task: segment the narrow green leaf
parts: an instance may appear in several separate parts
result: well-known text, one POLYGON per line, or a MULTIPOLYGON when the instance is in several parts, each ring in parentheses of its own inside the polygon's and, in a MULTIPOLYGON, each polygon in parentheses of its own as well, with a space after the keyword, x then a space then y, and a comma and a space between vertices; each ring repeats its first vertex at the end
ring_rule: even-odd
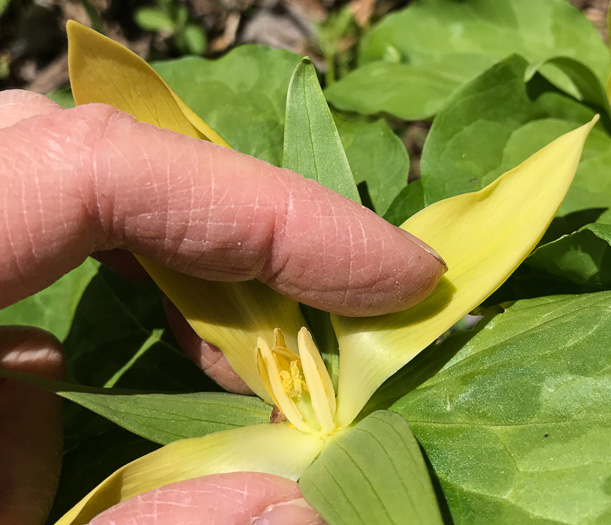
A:
POLYGON ((379 411, 373 413, 354 427, 349 428, 330 441, 321 454, 303 474, 299 483, 306 500, 317 509, 330 525, 410 524, 433 525, 442 523, 439 508, 420 447, 405 419, 391 412, 379 411))
POLYGON ((296 66, 288 88, 285 123, 283 158, 282 166, 313 179, 335 191, 359 203, 360 199, 352 173, 334 121, 321 90, 314 67, 308 58, 304 58, 296 66))
POLYGON ((135 390, 88 387, 50 379, 17 371, 0 369, 0 378, 7 378, 21 381, 52 392, 85 408, 148 440, 161 444, 167 444, 176 440, 206 435, 211 433, 249 425, 269 423, 271 412, 271 408, 258 398, 219 392, 204 392, 180 394, 176 393, 152 393, 135 390))
POLYGON ((573 233, 539 247, 526 261, 529 266, 545 271, 551 274, 574 282, 585 287, 586 291, 605 290, 611 287, 611 224, 596 223, 587 225, 573 233))
POLYGON ((155 394, 115 395, 111 391, 106 394, 94 394, 78 392, 59 392, 59 395, 101 415, 128 430, 151 441, 164 445, 180 439, 203 436, 211 433, 249 425, 269 423, 271 408, 258 398, 217 392, 207 392, 187 394, 155 394))
MULTIPOLYGON (((611 462, 611 292, 551 297, 516 302, 488 322, 485 328, 470 339, 442 371, 397 402, 393 407, 407 419, 425 451, 440 482, 455 523, 483 524, 496 523, 544 524, 606 524, 611 513, 611 494, 609 487, 611 462)), ((442 352, 446 341, 437 347, 442 352)))

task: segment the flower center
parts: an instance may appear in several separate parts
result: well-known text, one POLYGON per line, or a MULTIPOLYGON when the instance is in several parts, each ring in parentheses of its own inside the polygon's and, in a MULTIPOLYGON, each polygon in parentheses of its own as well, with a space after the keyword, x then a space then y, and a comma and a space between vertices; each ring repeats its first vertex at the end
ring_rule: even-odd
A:
POLYGON ((334 418, 336 409, 335 394, 331 380, 323 361, 309 331, 304 326, 298 333, 298 354, 288 349, 280 329, 274 329, 274 340, 271 348, 263 338, 259 337, 255 352, 257 367, 262 382, 275 404, 293 426, 305 432, 328 434, 337 428, 334 418))

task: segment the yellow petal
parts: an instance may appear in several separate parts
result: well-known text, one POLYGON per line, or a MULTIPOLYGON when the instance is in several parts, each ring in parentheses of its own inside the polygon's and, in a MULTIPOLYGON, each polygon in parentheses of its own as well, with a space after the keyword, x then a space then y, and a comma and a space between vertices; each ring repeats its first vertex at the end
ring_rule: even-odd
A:
POLYGON ((305 434, 285 424, 251 426, 212 434, 204 437, 177 441, 132 462, 117 471, 99 485, 56 523, 56 525, 84 525, 102 511, 126 499, 171 483, 206 475, 242 471, 260 472, 279 475, 296 481, 319 454, 325 442, 312 434, 305 434))
POLYGON ((138 120, 193 137, 207 140, 225 146, 229 146, 219 135, 196 115, 146 62, 128 49, 114 41, 74 21, 69 21, 67 25, 69 48, 69 67, 71 86, 76 104, 103 103, 111 105, 134 116, 138 120))
POLYGON ((428 298, 411 309, 395 314, 366 319, 331 316, 339 343, 340 363, 337 422, 341 425, 349 424, 381 383, 414 357, 500 286, 534 248, 554 217, 572 182, 587 135, 599 117, 595 117, 590 123, 562 136, 480 191, 461 195, 435 203, 409 219, 401 226, 427 243, 440 253, 448 265, 448 271, 428 298))
POLYGON ((202 339, 221 348, 229 363, 252 390, 263 399, 271 403, 271 399, 262 383, 256 367, 255 348, 259 336, 269 342, 274 341, 274 328, 280 328, 287 338, 290 347, 297 348, 297 333, 305 323, 298 303, 276 293, 260 282, 255 281, 228 283, 206 281, 171 270, 151 261, 145 261, 145 268, 202 339))
POLYGON ((298 338, 299 350, 303 372, 309 389, 311 401, 314 412, 321 427, 321 433, 327 434, 333 431, 336 427, 334 419, 336 404, 335 394, 331 378, 309 331, 304 327, 299 331, 298 338))

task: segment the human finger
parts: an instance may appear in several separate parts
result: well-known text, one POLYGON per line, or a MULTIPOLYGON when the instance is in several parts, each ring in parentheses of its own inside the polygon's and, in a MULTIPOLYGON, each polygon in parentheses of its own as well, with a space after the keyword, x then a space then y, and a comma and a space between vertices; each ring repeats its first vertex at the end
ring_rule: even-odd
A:
POLYGON ((326 523, 316 511, 303 500, 298 484, 285 478, 266 474, 247 472, 232 473, 207 476, 171 484, 139 495, 106 510, 91 521, 89 525, 174 525, 178 523, 182 525, 322 525, 326 523))
MULTIPOLYGON (((0 524, 5 525, 43 525, 50 509, 56 489, 61 466, 62 448, 60 410, 60 399, 52 393, 13 379, 0 379, 0 463, 2 470, 0 477, 0 524)), ((24 372, 50 378, 59 379, 63 377, 63 359, 60 343, 49 334, 33 327, 0 327, 0 368, 24 372)))
POLYGON ((281 293, 313 306, 348 315, 371 315, 408 308, 428 295, 444 271, 444 264, 426 245, 367 210, 312 181, 231 150, 137 122, 112 107, 94 104, 30 118, 0 131, 0 203, 5 211, 5 220, 0 225, 0 261, 6 270, 0 277, 1 307, 43 288, 84 260, 93 251, 120 248, 144 255, 181 272, 213 280, 237 281, 258 278, 281 293))

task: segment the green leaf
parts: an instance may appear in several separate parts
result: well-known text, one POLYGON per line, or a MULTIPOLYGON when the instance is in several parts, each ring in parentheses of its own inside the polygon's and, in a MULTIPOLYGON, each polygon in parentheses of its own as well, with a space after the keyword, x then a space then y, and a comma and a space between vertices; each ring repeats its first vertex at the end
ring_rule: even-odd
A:
POLYGON ((197 55, 201 55, 205 52, 207 43, 206 36, 203 28, 195 24, 189 24, 180 32, 175 36, 178 45, 186 54, 197 55))
MULTIPOLYGON (((544 145, 575 126, 588 120, 594 114, 591 110, 550 89, 550 85, 537 75, 526 85, 523 80, 527 67, 526 61, 519 57, 511 57, 494 66, 456 93, 449 104, 436 118, 424 148, 421 167, 425 199, 427 204, 455 195, 480 189, 496 179, 499 175, 523 161, 544 145)), ((608 208, 611 201, 611 180, 608 176, 608 164, 611 160, 611 138, 599 128, 593 130, 586 144, 575 180, 559 212, 560 216, 594 207, 608 208)), ((602 222, 609 222, 611 211, 606 211, 597 219, 602 222)))
POLYGON ((71 89, 69 88, 62 88, 64 89, 59 89, 47 95, 51 99, 53 100, 63 108, 71 108, 75 107, 75 104, 71 89))
POLYGON ((422 179, 417 179, 401 190, 399 194, 394 199, 390 205, 384 216, 387 221, 397 226, 399 226, 413 215, 421 210, 425 207, 422 183, 422 179))
POLYGON ((352 173, 334 121, 321 90, 315 69, 309 58, 303 58, 296 67, 290 81, 287 96, 282 166, 314 180, 331 189, 359 203, 360 199, 352 173))
POLYGON ((299 55, 283 50, 277 50, 261 46, 247 45, 234 49, 221 59, 212 61, 193 57, 153 64, 154 68, 188 105, 237 150, 277 165, 281 163, 287 88, 293 71, 300 59, 299 55))
POLYGON ((166 14, 157 8, 149 7, 141 7, 134 12, 134 22, 143 30, 156 32, 165 31, 172 32, 174 29, 174 21, 166 14))
POLYGON ((372 414, 355 426, 347 429, 329 442, 320 455, 302 476, 299 483, 305 498, 323 517, 329 525, 386 524, 416 524, 431 525, 443 523, 424 459, 419 446, 407 422, 400 415, 379 411, 372 414))
POLYGON ((60 396, 75 402, 126 429, 153 442, 164 445, 180 439, 203 436, 211 433, 249 425, 269 423, 271 408, 258 398, 224 393, 207 392, 188 394, 151 394, 117 395, 110 391, 107 395, 78 392, 59 392, 60 396))
POLYGON ((610 289, 611 285, 611 224, 598 223, 586 225, 576 232, 539 247, 526 261, 528 265, 584 286, 589 291, 610 289))
POLYGON ((388 62, 375 62, 364 64, 334 83, 325 90, 325 95, 332 105, 344 111, 353 111, 365 114, 385 114, 407 120, 422 120, 434 116, 444 105, 448 96, 468 79, 474 77, 492 63, 483 57, 473 55, 457 60, 455 56, 446 57, 424 64, 407 64, 388 62))
POLYGON ((409 169, 409 158, 405 147, 399 138, 392 131, 385 120, 381 119, 373 122, 368 122, 361 120, 350 120, 338 115, 334 115, 334 119, 353 174, 356 184, 365 183, 376 212, 381 215, 385 213, 396 195, 406 186, 409 169))
MULTIPOLYGON (((439 110, 456 87, 473 78, 499 60, 512 53, 522 54, 530 63, 538 64, 550 58, 561 56, 576 59, 592 70, 601 82, 605 82, 609 65, 609 54, 597 31, 581 12, 564 0, 506 0, 502 2, 475 0, 458 2, 454 0, 421 0, 398 12, 386 17, 366 35, 362 42, 358 68, 327 91, 330 102, 343 109, 367 113, 388 112, 403 118, 424 119, 439 110), (371 78, 375 73, 384 79, 383 83, 371 78), (394 64, 385 63, 391 56, 394 64)), ((573 78, 549 63, 541 72, 554 83, 575 96, 579 93, 573 78)))
POLYGON ((538 64, 532 64, 527 70, 525 77, 525 81, 529 81, 537 71, 544 71, 547 63, 555 66, 569 77, 573 82, 577 91, 581 101, 600 107, 609 116, 611 113, 611 107, 604 87, 599 77, 587 66, 578 60, 568 57, 561 56, 547 59, 538 64))
POLYGON ((79 302, 90 282, 98 271, 99 263, 93 259, 87 259, 83 264, 47 288, 38 293, 0 311, 0 325, 25 325, 38 327, 47 330, 56 336, 60 341, 64 342, 69 334, 79 302))
POLYGON ((611 328, 611 292, 572 296, 557 296, 517 302, 488 322, 437 375, 392 406, 409 421, 439 479, 455 523, 485 524, 492 523, 561 523, 565 524, 606 523, 611 513, 611 496, 609 490, 609 473, 611 469, 611 356, 609 349, 611 328))
POLYGON ((171 335, 161 303, 161 294, 152 281, 142 282, 127 280, 102 267, 87 287, 75 312, 70 333, 65 340, 67 375, 70 381, 95 386, 103 386, 111 379, 118 387, 145 390, 181 391, 218 388, 181 351, 171 335), (155 330, 163 330, 163 335, 150 342, 155 330))

